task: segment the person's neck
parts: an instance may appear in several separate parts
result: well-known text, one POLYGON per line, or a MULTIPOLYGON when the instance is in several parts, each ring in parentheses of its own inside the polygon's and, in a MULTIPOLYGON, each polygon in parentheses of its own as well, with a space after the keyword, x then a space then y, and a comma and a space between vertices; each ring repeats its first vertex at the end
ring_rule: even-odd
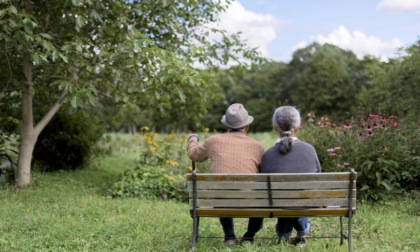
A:
POLYGON ((246 134, 246 131, 243 129, 230 129, 229 128, 228 133, 242 133, 246 134))

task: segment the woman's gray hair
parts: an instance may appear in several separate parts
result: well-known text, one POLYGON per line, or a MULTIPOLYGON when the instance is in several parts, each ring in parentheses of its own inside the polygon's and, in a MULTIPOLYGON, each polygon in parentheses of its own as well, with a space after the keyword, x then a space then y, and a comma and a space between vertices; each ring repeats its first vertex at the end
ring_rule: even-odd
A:
POLYGON ((288 153, 292 148, 293 144, 293 140, 290 136, 295 129, 299 128, 301 123, 301 119, 299 111, 295 107, 289 106, 281 106, 274 111, 272 122, 273 120, 273 126, 275 130, 279 132, 281 139, 280 145, 279 149, 281 153, 288 153))

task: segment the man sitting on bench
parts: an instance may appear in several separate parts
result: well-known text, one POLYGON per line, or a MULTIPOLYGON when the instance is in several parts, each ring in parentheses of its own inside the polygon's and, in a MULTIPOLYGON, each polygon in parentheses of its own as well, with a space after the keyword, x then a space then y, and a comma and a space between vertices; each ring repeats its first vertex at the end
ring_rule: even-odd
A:
MULTIPOLYGON (((193 134, 188 137, 188 143, 187 152, 190 159, 197 162, 201 162, 210 158, 211 163, 210 168, 210 173, 258 173, 261 157, 264 151, 263 147, 260 143, 246 135, 249 129, 249 125, 253 122, 254 118, 248 115, 247 111, 242 104, 236 103, 230 106, 221 120, 226 129, 227 133, 214 135, 208 138, 201 147, 198 143, 199 139, 198 135, 193 134)), ((224 233, 224 240, 227 245, 232 245, 236 243, 236 237, 234 231, 234 227, 233 218, 221 217, 220 220, 224 233)), ((250 218, 248 226, 248 230, 260 230, 262 222, 258 219, 254 218, 250 218)))

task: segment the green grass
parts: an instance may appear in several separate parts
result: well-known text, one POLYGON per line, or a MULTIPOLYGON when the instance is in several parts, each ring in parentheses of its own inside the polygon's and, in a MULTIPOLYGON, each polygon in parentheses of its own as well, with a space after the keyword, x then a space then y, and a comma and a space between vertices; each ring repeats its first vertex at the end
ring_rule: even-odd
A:
MULTIPOLYGON (((32 185, 28 188, 20 190, 0 190, 0 251, 190 251, 192 221, 189 215, 189 206, 185 203, 157 200, 121 199, 112 199, 107 194, 107 190, 111 184, 118 180, 124 170, 134 166, 135 155, 127 153, 98 158, 85 170, 44 174, 34 172, 32 185)), ((420 218, 417 203, 407 197, 373 206, 365 203, 358 203, 357 210, 353 223, 353 251, 420 251, 420 218)), ((340 247, 338 239, 326 239, 310 240, 302 250, 291 246, 281 246, 276 243, 273 227, 275 223, 275 219, 266 219, 263 230, 258 233, 256 242, 252 245, 227 247, 223 244, 222 239, 199 239, 196 251, 347 251, 347 243, 340 247)), ((338 218, 311 218, 313 236, 330 235, 338 230, 338 218)), ((216 218, 202 218, 200 224, 200 236, 222 236, 222 230, 216 218)), ((235 219, 237 233, 238 237, 244 233, 247 219, 235 219)))

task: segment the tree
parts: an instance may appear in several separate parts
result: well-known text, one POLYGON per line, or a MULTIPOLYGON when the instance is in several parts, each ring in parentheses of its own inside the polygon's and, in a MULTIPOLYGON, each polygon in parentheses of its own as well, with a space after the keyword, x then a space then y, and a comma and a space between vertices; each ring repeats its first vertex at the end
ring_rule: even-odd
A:
POLYGON ((374 109, 386 113, 396 113, 402 116, 409 115, 413 118, 418 118, 417 112, 420 107, 420 100, 417 98, 420 97, 420 73, 419 69, 420 63, 420 39, 416 42, 400 51, 400 57, 393 59, 386 63, 379 63, 371 59, 364 59, 364 64, 369 80, 369 85, 364 88, 360 93, 358 97, 359 101, 365 106, 370 106, 374 109))
POLYGON ((318 114, 324 114, 340 116, 347 112, 351 112, 355 107, 356 96, 359 89, 362 84, 363 69, 354 53, 350 51, 345 51, 333 45, 328 44, 320 45, 315 43, 305 48, 301 49, 294 52, 292 61, 289 63, 288 80, 287 87, 285 87, 285 96, 290 98, 292 103, 308 111, 312 111, 318 114))
POLYGON ((214 66, 220 63, 225 65, 232 60, 239 61, 243 58, 259 60, 256 50, 248 49, 241 41, 236 33, 229 37, 225 32, 211 28, 211 23, 217 20, 217 15, 226 8, 230 1, 185 0, 161 1, 125 0, 68 0, 56 1, 38 0, 1 0, 0 5, 0 14, 2 29, 0 36, 1 60, 0 91, 7 95, 16 90, 21 90, 21 107, 22 117, 17 174, 17 186, 24 186, 30 184, 31 159, 35 144, 40 133, 65 102, 69 103, 72 111, 79 110, 86 116, 105 99, 110 99, 117 103, 132 102, 140 108, 158 111, 166 111, 171 109, 173 104, 187 104, 200 94, 202 102, 189 106, 187 110, 177 112, 180 117, 194 113, 201 114, 206 110, 205 103, 212 95, 204 90, 213 83, 206 83, 208 74, 191 67, 194 61, 207 66, 214 66), (50 108, 45 115, 35 115, 33 105, 38 104, 50 108), (220 33, 224 39, 218 41, 212 41, 207 38, 213 33, 220 33))

